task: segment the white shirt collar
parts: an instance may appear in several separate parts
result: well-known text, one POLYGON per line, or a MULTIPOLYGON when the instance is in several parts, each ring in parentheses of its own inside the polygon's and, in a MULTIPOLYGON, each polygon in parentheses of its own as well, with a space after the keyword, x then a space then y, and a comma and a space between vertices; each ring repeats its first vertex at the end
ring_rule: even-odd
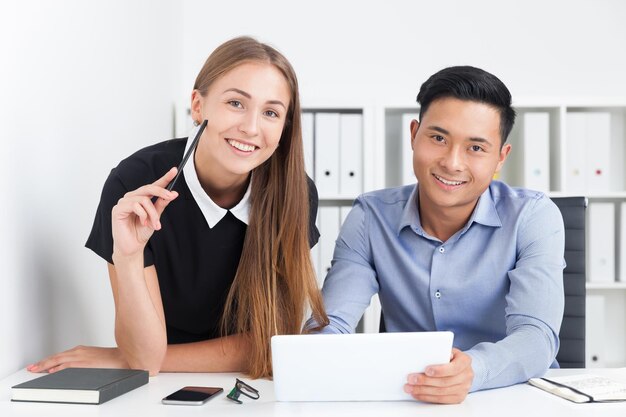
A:
MULTIPOLYGON (((210 228, 213 228, 229 211, 238 219, 247 225, 249 221, 249 198, 251 190, 251 181, 249 182, 248 187, 241 201, 234 207, 229 210, 223 208, 217 205, 208 195, 202 187, 199 181, 194 161, 195 157, 195 148, 188 162, 183 169, 184 177, 186 183, 193 197, 203 214, 210 228)), ((200 126, 193 128, 190 134, 183 155, 186 153, 200 126)))

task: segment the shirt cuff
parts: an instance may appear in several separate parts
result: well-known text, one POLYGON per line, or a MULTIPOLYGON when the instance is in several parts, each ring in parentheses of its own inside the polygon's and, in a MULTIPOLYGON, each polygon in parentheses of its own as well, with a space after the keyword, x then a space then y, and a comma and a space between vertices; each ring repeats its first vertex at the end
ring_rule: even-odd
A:
POLYGON ((342 325, 336 320, 332 317, 329 317, 330 324, 326 326, 321 329, 315 329, 320 326, 315 319, 311 317, 307 321, 304 326, 303 331, 305 333, 309 333, 314 334, 318 333, 325 334, 345 334, 352 333, 347 328, 347 327, 342 325))
POLYGON ((487 372, 486 363, 484 356, 480 352, 469 350, 465 352, 472 360, 471 364, 474 375, 471 387, 469 392, 473 392, 478 391, 484 386, 487 372))

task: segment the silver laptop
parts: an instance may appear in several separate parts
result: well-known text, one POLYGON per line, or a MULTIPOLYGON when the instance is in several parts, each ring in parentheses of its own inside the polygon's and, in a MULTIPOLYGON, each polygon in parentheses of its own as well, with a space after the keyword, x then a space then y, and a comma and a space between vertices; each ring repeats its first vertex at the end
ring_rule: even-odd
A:
POLYGON ((411 396, 402 390, 409 373, 423 372, 428 365, 449 363, 452 348, 453 332, 439 332, 386 333, 378 334, 346 334, 285 335, 273 336, 271 340, 275 396, 278 401, 372 401, 411 400, 411 396))

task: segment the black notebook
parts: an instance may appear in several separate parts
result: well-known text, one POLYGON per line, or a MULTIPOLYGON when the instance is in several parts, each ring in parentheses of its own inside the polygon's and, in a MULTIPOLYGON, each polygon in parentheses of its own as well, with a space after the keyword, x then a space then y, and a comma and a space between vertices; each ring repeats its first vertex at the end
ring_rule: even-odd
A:
POLYGON ((16 385, 12 387, 12 401, 54 402, 90 404, 100 404, 134 389, 148 383, 149 377, 148 372, 143 370, 115 369, 87 368, 69 368, 16 385))

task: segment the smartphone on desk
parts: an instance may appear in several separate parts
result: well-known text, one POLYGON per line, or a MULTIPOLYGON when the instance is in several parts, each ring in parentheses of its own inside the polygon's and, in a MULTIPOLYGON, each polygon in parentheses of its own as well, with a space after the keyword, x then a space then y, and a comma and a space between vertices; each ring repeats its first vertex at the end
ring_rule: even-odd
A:
POLYGON ((169 395, 162 399, 162 404, 175 405, 201 405, 207 402, 208 400, 217 396, 223 392, 223 388, 217 387, 187 386, 169 395))

